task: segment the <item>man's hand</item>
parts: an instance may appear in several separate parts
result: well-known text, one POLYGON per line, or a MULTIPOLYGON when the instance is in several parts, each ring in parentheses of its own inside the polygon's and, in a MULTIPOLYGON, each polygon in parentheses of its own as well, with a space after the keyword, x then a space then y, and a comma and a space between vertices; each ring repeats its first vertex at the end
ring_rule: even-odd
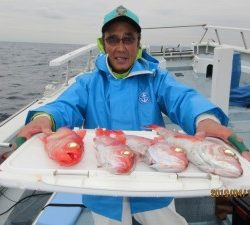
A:
POLYGON ((25 126, 24 126, 18 134, 17 136, 19 136, 24 137, 28 139, 34 135, 38 133, 43 133, 46 135, 50 135, 52 132, 52 128, 51 130, 52 125, 52 121, 47 117, 45 116, 41 116, 36 118, 30 122, 25 126))
POLYGON ((205 134, 205 136, 216 137, 221 139, 228 143, 228 138, 233 132, 232 130, 222 125, 211 119, 205 119, 201 121, 198 124, 197 128, 197 132, 204 132, 205 134))
MULTIPOLYGON (((233 133, 234 132, 230 129, 222 125, 211 119, 206 119, 199 122, 197 128, 197 133, 205 133, 205 136, 220 138, 221 139, 227 143, 232 144, 228 142, 229 135, 230 137, 233 133)), ((242 157, 243 157, 247 160, 250 161, 250 153, 249 151, 245 151, 241 153, 242 157)), ((236 138, 240 141, 242 141, 242 139, 238 137, 236 138)))

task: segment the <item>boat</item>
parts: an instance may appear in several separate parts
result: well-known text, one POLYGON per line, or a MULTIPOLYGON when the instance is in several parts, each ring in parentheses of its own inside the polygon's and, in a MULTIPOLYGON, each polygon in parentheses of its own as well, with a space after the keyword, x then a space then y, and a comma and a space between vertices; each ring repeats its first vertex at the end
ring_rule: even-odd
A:
MULTIPOLYGON (((248 48, 246 36, 250 29, 244 28, 225 27, 202 24, 200 26, 204 31, 197 40, 191 43, 190 46, 182 45, 181 40, 175 45, 170 45, 144 46, 147 50, 151 54, 160 61, 160 66, 172 72, 176 79, 195 88, 208 97, 213 102, 222 108, 225 113, 229 116, 230 120, 229 126, 240 136, 244 139, 246 145, 250 147, 250 108, 236 103, 240 103, 247 93, 241 91, 241 85, 247 86, 250 85, 250 48, 248 48), (223 43, 221 37, 225 31, 236 32, 241 38, 241 43, 237 45, 223 43), (232 95, 232 90, 240 90, 241 95, 235 100, 232 95), (239 67, 236 72, 232 73, 233 67, 239 67), (209 36, 213 31, 214 33, 212 38, 209 36), (235 77, 231 78, 233 73, 235 77)), ((9 211, 2 213, 0 221, 0 225, 7 224, 11 224, 15 222, 24 222, 21 224, 45 224, 55 214, 58 220, 47 224, 61 224, 58 218, 65 219, 61 210, 59 218, 56 211, 50 210, 48 206, 49 204, 53 206, 68 203, 70 198, 74 207, 69 206, 65 209, 71 212, 67 216, 72 215, 72 220, 67 224, 92 224, 89 211, 82 205, 79 193, 72 194, 62 193, 55 193, 58 191, 64 192, 64 188, 69 192, 75 190, 65 187, 55 190, 50 185, 46 186, 36 186, 36 182, 30 182, 29 178, 25 177, 20 182, 20 175, 16 169, 15 174, 11 174, 4 170, 9 165, 7 162, 18 150, 14 152, 11 146, 15 139, 16 135, 23 125, 28 111, 42 105, 54 100, 59 95, 69 87, 81 73, 91 71, 94 67, 94 63, 95 57, 98 53, 98 49, 96 44, 89 44, 50 61, 50 67, 68 66, 65 79, 61 84, 51 84, 46 87, 43 97, 32 102, 5 120, 0 125, 0 145, 1 161, 0 182, 2 186, 1 192, 5 194, 0 196, 0 210, 4 211, 7 207, 11 207, 9 211), (77 58, 83 56, 88 58, 88 62, 84 70, 71 77, 71 62, 77 58), (6 196, 12 196, 12 200, 21 202, 14 207, 10 206, 14 204, 4 197, 6 196), (38 203, 36 209, 31 212, 31 203, 34 208, 34 203, 38 203), (28 188, 40 191, 37 193, 27 190, 28 188), (24 199, 33 199, 30 203, 25 203, 24 199), (45 199, 39 200, 39 196, 43 196, 45 199)), ((190 194, 180 195, 176 200, 176 210, 185 217, 190 225, 205 224, 203 225, 221 224, 228 225, 232 224, 232 216, 230 213, 224 221, 219 221, 214 214, 215 204, 215 200, 207 192, 199 194, 190 194), (185 210, 188 205, 189 211, 185 210)), ((167 117, 164 117, 166 126, 175 129, 180 129, 177 125, 173 124, 167 117)), ((218 185, 216 178, 209 176, 208 180, 218 185)), ((187 27, 195 27, 194 26, 181 26, 176 28, 187 27)), ((166 29, 175 27, 163 27, 166 29)), ((236 184, 236 188, 241 187, 236 184)), ((133 224, 138 224, 135 220, 133 224)), ((163 29, 162 26, 157 29, 163 29)))

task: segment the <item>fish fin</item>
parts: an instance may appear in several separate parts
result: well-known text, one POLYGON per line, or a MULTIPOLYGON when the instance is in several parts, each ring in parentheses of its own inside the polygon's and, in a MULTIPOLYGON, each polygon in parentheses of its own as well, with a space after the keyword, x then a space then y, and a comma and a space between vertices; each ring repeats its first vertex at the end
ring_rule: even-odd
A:
POLYGON ((122 144, 125 144, 126 143, 126 139, 125 135, 119 135, 115 138, 122 144))
POLYGON ((160 127, 161 126, 154 124, 149 125, 143 126, 146 128, 152 130, 154 130, 160 127))
POLYGON ((105 129, 103 128, 96 128, 95 131, 95 135, 98 136, 104 136, 105 132, 105 129))
POLYGON ((78 129, 80 130, 76 130, 75 133, 83 139, 84 138, 86 134, 86 130, 82 129, 78 129))
POLYGON ((154 138, 151 143, 153 145, 157 143, 165 140, 163 136, 157 136, 159 137, 154 137, 154 138))
POLYGON ((95 132, 96 136, 107 136, 112 138, 116 140, 121 144, 125 144, 126 142, 126 138, 124 132, 121 130, 108 130, 104 128, 96 128, 95 132))

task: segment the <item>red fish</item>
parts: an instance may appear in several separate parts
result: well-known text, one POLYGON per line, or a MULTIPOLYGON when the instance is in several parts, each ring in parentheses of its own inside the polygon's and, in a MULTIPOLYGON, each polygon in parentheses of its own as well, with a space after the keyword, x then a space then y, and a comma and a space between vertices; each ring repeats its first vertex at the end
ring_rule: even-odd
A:
POLYGON ((114 143, 115 142, 127 145, 136 153, 142 156, 143 154, 144 156, 146 152, 151 145, 155 144, 158 140, 154 139, 152 139, 136 135, 126 134, 123 131, 119 130, 106 130, 101 128, 97 128, 99 129, 96 129, 96 136, 97 136, 102 139, 105 139, 106 145, 108 141, 111 141, 113 145, 114 143))
POLYGON ((163 172, 173 172, 175 173, 183 171, 188 165, 188 160, 186 154, 186 153, 182 148, 174 147, 176 146, 170 144, 165 141, 159 141, 159 142, 155 144, 150 146, 146 153, 144 157, 144 162, 151 166, 150 167, 163 172))
POLYGON ((146 153, 150 146, 156 143, 157 141, 156 139, 152 139, 136 135, 125 135, 125 139, 126 139, 125 143, 134 151, 138 154, 139 154, 139 157, 143 157, 146 153))
POLYGON ((58 162, 60 165, 65 166, 69 166, 73 165, 77 163, 81 160, 82 155, 84 151, 84 146, 83 139, 86 133, 86 131, 84 130, 80 130, 74 131, 68 128, 63 127, 65 128, 60 128, 54 133, 48 136, 41 138, 44 143, 45 149, 47 152, 49 157, 54 160, 58 162))
POLYGON ((166 128, 155 125, 151 125, 147 127, 157 131, 157 133, 163 137, 169 143, 179 147, 185 149, 187 153, 188 160, 198 167, 201 170, 210 173, 216 174, 221 176, 230 177, 239 177, 243 172, 241 165, 238 158, 234 152, 230 149, 221 144, 216 143, 208 140, 203 137, 198 135, 194 136, 184 134, 166 129, 166 128))
POLYGON ((125 140, 124 135, 122 131, 113 131, 102 129, 103 128, 99 128, 97 129, 96 130, 96 136, 94 139, 95 147, 97 151, 97 158, 99 162, 100 166, 101 166, 105 168, 109 171, 114 174, 126 174, 131 172, 134 167, 135 163, 135 155, 131 149, 128 146, 124 144, 125 140))

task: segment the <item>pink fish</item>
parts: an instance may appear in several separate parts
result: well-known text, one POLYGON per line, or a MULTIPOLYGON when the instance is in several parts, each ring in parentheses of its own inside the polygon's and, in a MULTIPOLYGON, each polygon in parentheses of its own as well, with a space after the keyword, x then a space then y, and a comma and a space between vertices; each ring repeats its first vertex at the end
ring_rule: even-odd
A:
POLYGON ((96 129, 96 134, 103 143, 103 141, 108 145, 110 145, 112 142, 113 146, 116 142, 120 144, 124 144, 126 145, 132 150, 140 157, 144 155, 150 146, 157 142, 159 140, 147 138, 142 136, 127 134, 120 130, 108 130, 102 129, 98 128, 100 129, 96 129))
POLYGON ((141 157, 141 156, 145 155, 150 146, 156 143, 155 139, 152 139, 136 135, 124 135, 125 137, 125 141, 126 145, 127 145, 136 153, 141 157))
POLYGON ((65 128, 60 128, 54 133, 48 136, 43 137, 42 140, 44 143, 45 149, 47 152, 49 157, 54 160, 58 162, 60 165, 65 166, 69 166, 73 165, 77 163, 81 160, 82 155, 84 151, 84 147, 83 138, 87 132, 84 130, 72 131, 71 129, 64 127, 65 128))
POLYGON ((114 131, 106 130, 101 128, 97 128, 99 129, 96 129, 96 136, 94 139, 95 147, 97 151, 97 158, 100 165, 101 166, 105 168, 109 171, 114 174, 125 174, 129 173, 133 170, 135 163, 135 155, 133 151, 126 145, 124 144, 125 142, 124 136, 122 131, 114 131))
POLYGON ((174 132, 163 127, 155 125, 151 125, 147 127, 156 131, 159 135, 163 136, 165 140, 169 143, 181 148, 186 149, 187 153, 188 160, 198 167, 201 170, 209 173, 216 174, 221 176, 230 177, 239 177, 243 172, 241 165, 238 158, 235 153, 224 145, 219 144, 205 139, 199 136, 194 136, 183 134, 178 132, 174 132))
POLYGON ((159 141, 159 142, 155 144, 150 146, 146 153, 144 157, 144 162, 149 165, 150 165, 150 167, 163 172, 171 172, 175 173, 183 171, 188 165, 188 161, 187 159, 186 152, 182 149, 173 145, 170 144, 165 141, 159 141))
POLYGON ((153 168, 159 171, 170 172, 180 172, 184 170, 187 166, 188 162, 185 151, 181 148, 177 148, 160 139, 161 138, 156 138, 152 139, 136 135, 125 135, 126 140, 125 142, 132 150, 136 152, 141 159, 152 168, 153 168))

